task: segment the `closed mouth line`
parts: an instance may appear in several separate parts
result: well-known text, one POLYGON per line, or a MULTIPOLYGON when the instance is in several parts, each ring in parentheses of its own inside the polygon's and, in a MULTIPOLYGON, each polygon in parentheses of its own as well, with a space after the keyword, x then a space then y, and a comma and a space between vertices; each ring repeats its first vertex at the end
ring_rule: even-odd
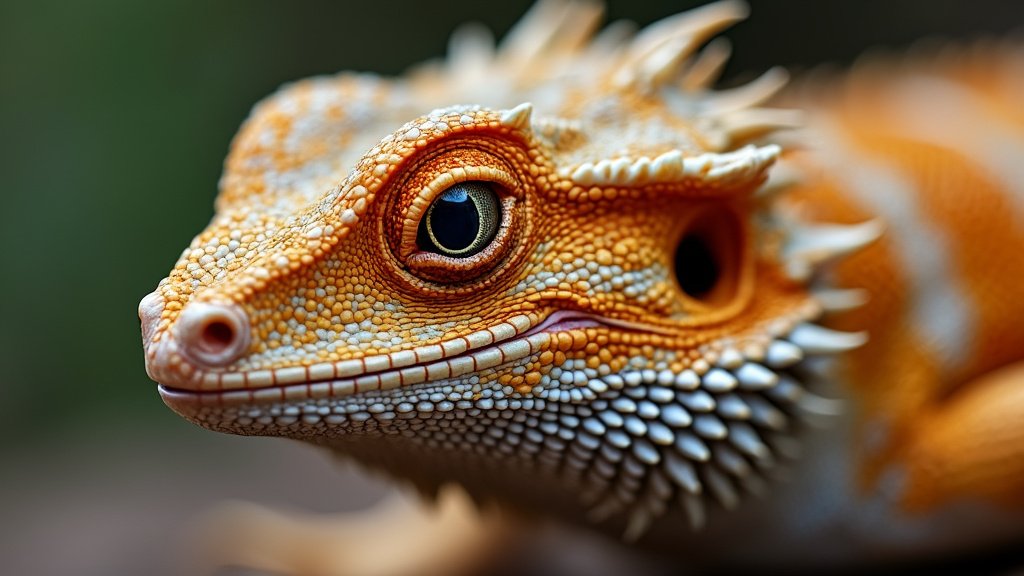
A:
POLYGON ((216 405, 279 401, 345 396, 371 390, 383 391, 421 383, 454 378, 474 373, 537 353, 550 338, 549 334, 590 327, 611 327, 619 329, 653 331, 659 328, 606 318, 584 312, 570 311, 556 311, 534 326, 527 315, 518 316, 494 327, 441 343, 415 349, 342 362, 244 373, 211 373, 204 378, 204 390, 184 389, 160 385, 159 390, 165 400, 195 402, 216 405))

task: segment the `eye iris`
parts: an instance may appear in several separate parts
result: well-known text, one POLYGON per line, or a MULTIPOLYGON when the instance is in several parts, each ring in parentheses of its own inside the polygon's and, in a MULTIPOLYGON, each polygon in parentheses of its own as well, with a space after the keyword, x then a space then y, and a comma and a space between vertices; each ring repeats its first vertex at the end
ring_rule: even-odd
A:
POLYGON ((487 247, 496 234, 500 220, 500 205, 497 195, 486 182, 463 182, 449 188, 433 201, 419 227, 417 240, 421 249, 448 256, 464 258, 478 253, 487 247))

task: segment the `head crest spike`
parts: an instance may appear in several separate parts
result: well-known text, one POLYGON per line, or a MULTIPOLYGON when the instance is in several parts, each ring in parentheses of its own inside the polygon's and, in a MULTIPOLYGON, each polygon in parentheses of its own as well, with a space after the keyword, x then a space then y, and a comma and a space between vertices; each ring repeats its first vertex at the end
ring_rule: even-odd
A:
POLYGON ((680 82, 680 86, 683 91, 695 91, 709 88, 718 78, 730 58, 732 49, 730 41, 725 38, 716 38, 709 42, 698 54, 684 73, 680 82))
POLYGON ((501 123, 508 127, 525 131, 529 131, 533 107, 532 103, 525 102, 503 113, 501 117, 501 123))
POLYGON ((516 68, 524 71, 542 57, 550 57, 553 53, 574 51, 586 44, 599 24, 604 10, 600 3, 584 1, 541 0, 535 4, 509 32, 499 47, 499 58, 516 68))
POLYGON ((733 190, 763 179, 768 168, 777 158, 781 151, 778 146, 772 145, 760 147, 749 145, 731 152, 721 153, 710 152, 694 156, 687 156, 680 150, 668 151, 652 159, 645 156, 637 158, 622 157, 583 163, 570 169, 563 169, 562 173, 580 186, 607 185, 630 186, 641 186, 658 183, 681 183, 685 181, 702 182, 723 190, 733 190))
POLYGON ((745 18, 748 13, 747 4, 737 1, 725 0, 674 16, 666 18, 647 27, 637 35, 614 77, 617 84, 621 86, 638 84, 642 87, 658 87, 677 74, 682 63, 703 42, 722 29, 745 18))
POLYGON ((777 66, 768 70, 756 79, 738 87, 713 93, 707 108, 721 113, 750 108, 762 105, 781 90, 787 83, 789 79, 789 74, 784 68, 777 66))
POLYGON ((737 144, 752 140, 770 133, 784 129, 800 128, 803 124, 804 115, 801 111, 793 109, 754 108, 736 110, 724 115, 719 118, 719 127, 727 137, 730 144, 737 144))

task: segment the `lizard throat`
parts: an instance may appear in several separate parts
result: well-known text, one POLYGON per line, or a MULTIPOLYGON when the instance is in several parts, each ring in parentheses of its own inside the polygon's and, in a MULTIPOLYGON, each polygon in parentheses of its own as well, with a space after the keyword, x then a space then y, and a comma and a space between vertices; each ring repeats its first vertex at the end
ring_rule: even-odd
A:
POLYGON ((679 370, 671 368, 678 352, 655 347, 643 363, 632 363, 604 373, 580 364, 578 358, 556 359, 542 376, 528 357, 545 353, 552 340, 564 340, 570 327, 619 330, 601 319, 567 312, 542 321, 512 337, 444 360, 337 380, 317 381, 253 390, 198 392, 160 388, 166 403, 197 425, 225 433, 290 437, 327 445, 398 475, 411 476, 432 470, 438 482, 450 481, 450 468, 435 466, 438 454, 479 454, 491 463, 476 471, 491 470, 497 475, 483 477, 482 485, 492 489, 512 471, 535 465, 553 481, 548 496, 561 498, 563 489, 580 496, 577 505, 596 521, 623 514, 626 518, 625 539, 635 539, 676 500, 693 528, 704 525, 707 505, 713 499, 726 509, 737 507, 743 491, 760 492, 775 466, 797 456, 798 432, 804 419, 834 416, 839 406, 806 390, 819 384, 813 370, 803 367, 805 356, 828 356, 863 344, 863 335, 834 332, 797 317, 764 327, 769 341, 763 349, 723 348, 714 362, 679 370), (535 387, 522 393, 492 376, 516 371, 540 376, 535 387), (403 451, 376 450, 368 440, 404 440, 403 451))

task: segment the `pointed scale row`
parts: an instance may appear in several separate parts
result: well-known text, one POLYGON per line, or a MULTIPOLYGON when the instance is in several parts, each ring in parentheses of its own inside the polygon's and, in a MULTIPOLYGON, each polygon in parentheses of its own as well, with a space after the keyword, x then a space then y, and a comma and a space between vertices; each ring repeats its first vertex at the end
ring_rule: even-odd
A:
POLYGON ((734 151, 723 153, 706 153, 689 157, 679 150, 668 151, 652 159, 646 156, 634 159, 629 158, 604 159, 594 162, 586 162, 573 169, 564 170, 561 176, 570 178, 573 182, 582 186, 608 185, 625 186, 639 186, 658 183, 680 183, 691 181, 722 186, 737 186, 758 180, 779 155, 781 149, 776 145, 761 146, 748 145, 734 151))
POLYGON ((832 354, 855 348, 864 342, 864 335, 833 331, 811 324, 800 324, 782 339, 771 342, 758 362, 724 353, 716 366, 699 375, 696 371, 640 370, 591 379, 586 386, 599 396, 591 405, 594 415, 580 419, 572 451, 573 467, 578 473, 590 469, 589 492, 595 504, 592 516, 598 519, 623 511, 630 513, 625 536, 631 540, 641 536, 650 523, 663 513, 667 502, 676 496, 695 529, 705 521, 705 495, 711 496, 727 509, 739 504, 739 488, 756 493, 764 489, 763 473, 776 465, 776 454, 794 457, 794 449, 783 441, 791 412, 798 410, 815 413, 826 412, 818 403, 835 404, 806 392, 798 382, 780 370, 796 365, 807 355, 832 354))
POLYGON ((357 396, 308 398, 302 406, 237 406, 234 416, 269 427, 310 428, 345 427, 353 431, 385 426, 384 430, 411 435, 432 446, 458 446, 488 454, 522 458, 540 467, 574 475, 606 514, 624 510, 630 514, 631 536, 639 536, 649 523, 663 514, 667 503, 677 499, 694 527, 702 524, 707 495, 727 507, 737 504, 740 491, 755 491, 779 461, 795 456, 794 440, 786 435, 793 413, 834 413, 835 404, 810 394, 786 370, 811 355, 841 352, 863 343, 864 335, 836 332, 811 324, 801 324, 769 344, 756 359, 722 352, 716 365, 705 371, 636 370, 573 382, 564 388, 535 389, 528 399, 506 394, 500 389, 477 390, 466 377, 357 396), (452 412, 464 412, 464 416, 450 418, 452 412))

